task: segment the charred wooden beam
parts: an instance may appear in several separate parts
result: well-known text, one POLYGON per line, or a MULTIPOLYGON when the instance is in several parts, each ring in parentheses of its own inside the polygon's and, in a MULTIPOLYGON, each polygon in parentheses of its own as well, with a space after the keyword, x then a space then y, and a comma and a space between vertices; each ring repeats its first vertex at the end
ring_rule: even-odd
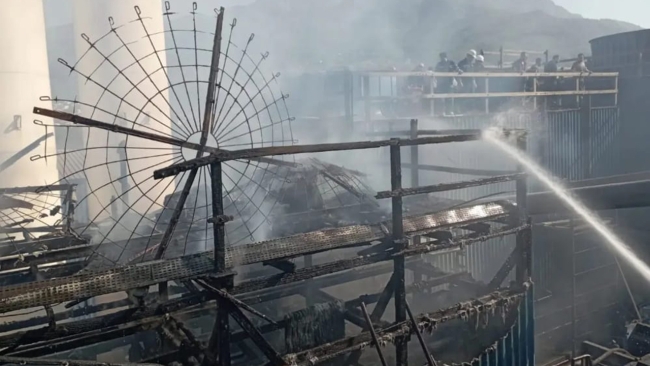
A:
MULTIPOLYGON (((384 289, 377 299, 377 303, 370 316, 370 322, 378 322, 383 315, 390 300, 393 296, 395 288, 396 276, 394 272, 386 285, 384 289)), ((345 363, 347 365, 352 365, 357 364, 362 354, 361 350, 356 350, 349 355, 345 363)), ((363 331, 368 331, 368 328, 362 327, 363 331)))
POLYGON ((154 171, 154 179, 161 179, 166 177, 178 175, 182 172, 210 164, 219 161, 226 161, 244 159, 251 159, 270 156, 276 156, 334 151, 370 149, 394 145, 408 146, 417 145, 472 141, 480 140, 482 135, 478 134, 471 135, 467 134, 465 135, 454 135, 446 136, 426 137, 414 139, 394 139, 390 140, 324 144, 283 146, 263 148, 256 148, 233 151, 222 151, 214 153, 210 156, 190 160, 154 171))
POLYGON ((484 178, 466 181, 449 183, 410 188, 401 188, 388 191, 383 191, 376 194, 375 198, 380 199, 395 197, 401 197, 439 192, 442 192, 492 184, 507 182, 519 179, 525 173, 515 173, 517 174, 503 175, 494 177, 484 178))
POLYGON ((486 287, 491 291, 492 291, 500 287, 517 263, 518 259, 521 255, 523 249, 518 245, 516 245, 494 276, 490 281, 486 287))
MULTIPOLYGON (((480 169, 451 167, 434 165, 421 164, 415 165, 417 168, 417 170, 426 171, 441 172, 474 176, 498 176, 512 174, 517 173, 513 171, 492 170, 480 169)), ((413 169, 413 164, 404 163, 402 164, 404 168, 413 169)))
POLYGON ((528 223, 519 227, 493 231, 488 234, 477 237, 462 237, 445 243, 437 244, 424 244, 413 246, 396 253, 385 252, 373 255, 356 257, 306 268, 299 269, 292 273, 285 273, 244 281, 235 286, 231 293, 236 294, 240 294, 288 284, 305 280, 320 276, 350 269, 357 267, 380 262, 390 260, 397 256, 413 256, 443 250, 462 247, 482 242, 494 238, 514 234, 529 227, 528 223))
POLYGON ((200 284, 209 291, 220 298, 226 299, 234 304, 238 307, 240 307, 264 320, 269 323, 276 324, 276 322, 267 316, 248 305, 246 303, 239 300, 228 293, 217 288, 205 282, 199 281, 200 284))
MULTIPOLYGON (((13 347, 32 343, 49 341, 76 334, 92 331, 98 329, 116 326, 129 321, 136 321, 181 310, 185 308, 203 303, 210 300, 209 293, 205 293, 187 295, 177 299, 171 300, 163 304, 137 312, 137 309, 126 309, 110 314, 82 320, 60 324, 55 328, 52 329, 47 327, 36 329, 0 336, 0 347, 13 347)), ((107 308, 101 306, 97 306, 92 310, 100 311, 107 308)), ((127 305, 128 301, 124 300, 121 304, 127 305)), ((55 317, 56 321, 60 319, 56 314, 55 317)))
POLYGON ((224 297, 225 303, 229 308, 230 314, 241 327, 250 337, 251 339, 262 352, 269 360, 272 365, 280 366, 288 364, 273 348, 254 325, 246 316, 238 306, 228 298, 224 297))
MULTIPOLYGON (((396 254, 393 259, 394 265, 393 281, 394 291, 395 322, 402 322, 406 320, 405 258, 405 256, 401 253, 406 247, 407 242, 404 236, 403 213, 403 201, 401 195, 392 196, 392 238, 396 254)), ((396 192, 402 190, 401 157, 401 149, 399 145, 390 145, 390 154, 391 191, 396 192)), ((395 342, 396 352, 396 366, 406 366, 408 362, 408 335, 398 336, 395 342)))
POLYGON ((162 365, 149 363, 113 363, 94 361, 75 360, 57 359, 31 358, 0 356, 0 364, 32 365, 43 366, 137 366, 160 366, 162 365))
POLYGON ((295 263, 288 260, 276 260, 272 261, 269 261, 263 262, 263 265, 267 265, 275 268, 283 272, 295 272, 296 268, 296 264, 295 263))

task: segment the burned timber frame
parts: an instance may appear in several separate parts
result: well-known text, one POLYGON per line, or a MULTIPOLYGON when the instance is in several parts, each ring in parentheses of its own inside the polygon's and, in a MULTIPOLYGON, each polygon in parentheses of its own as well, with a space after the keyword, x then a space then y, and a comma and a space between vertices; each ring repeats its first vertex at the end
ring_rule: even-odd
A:
MULTIPOLYGON (((41 357, 40 344, 52 348, 60 340, 77 345, 99 337, 96 332, 108 334, 110 329, 133 332, 156 325, 180 330, 178 336, 186 338, 193 350, 215 365, 230 365, 230 343, 251 338, 272 365, 296 364, 300 365, 317 364, 349 353, 348 363, 359 361, 360 349, 367 345, 374 345, 371 328, 380 342, 395 338, 397 365, 406 365, 408 357, 406 346, 410 336, 420 327, 460 317, 479 308, 488 308, 520 298, 528 286, 530 267, 531 229, 526 217, 526 178, 522 171, 502 177, 517 182, 517 202, 499 201, 454 208, 431 214, 403 217, 402 197, 447 189, 457 189, 478 184, 474 180, 447 187, 428 186, 402 189, 400 147, 442 143, 476 141, 482 137, 478 134, 464 134, 408 139, 396 139, 351 143, 308 145, 221 152, 156 171, 154 176, 159 179, 203 165, 211 165, 214 215, 212 222, 215 232, 214 252, 160 260, 60 278, 4 287, 0 291, 0 312, 51 305, 86 297, 91 297, 171 282, 186 283, 195 282, 194 291, 173 300, 166 299, 161 291, 158 303, 134 314, 132 309, 122 310, 118 318, 101 317, 73 322, 74 326, 56 325, 56 319, 65 319, 65 315, 56 314, 45 328, 0 337, 0 345, 10 348, 4 354, 30 362, 28 357, 41 357), (224 226, 229 220, 220 210, 222 181, 219 168, 222 161, 235 158, 250 159, 275 155, 378 148, 390 148, 391 174, 391 190, 377 195, 392 199, 392 221, 384 224, 351 226, 329 229, 235 247, 225 247, 224 226), (263 337, 264 332, 281 329, 282 324, 271 320, 261 327, 255 326, 242 311, 259 316, 248 305, 279 298, 300 292, 299 287, 308 279, 323 281, 319 277, 326 275, 325 281, 336 281, 334 274, 366 265, 393 261, 393 274, 383 292, 346 302, 350 318, 362 326, 363 333, 306 351, 280 356, 263 337), (436 278, 406 286, 405 275, 407 259, 423 254, 470 245, 493 238, 516 233, 517 251, 503 266, 492 283, 494 292, 469 303, 471 308, 456 306, 408 318, 406 294, 416 286, 435 286, 434 282, 446 280, 436 278), (236 265, 276 262, 326 251, 365 246, 355 257, 293 270, 270 276, 250 278, 234 283, 233 276, 236 265), (208 347, 202 346, 182 331, 181 323, 175 316, 213 307, 212 299, 217 301, 219 312, 208 347), (448 228, 504 219, 508 224, 505 228, 453 238, 447 241, 421 243, 413 238, 448 228), (391 297, 395 300, 395 322, 391 324, 382 323, 380 319, 391 297), (359 310, 363 303, 377 303, 369 318, 375 323, 368 326, 359 310), (516 267, 516 285, 500 291, 503 280, 516 267), (227 317, 233 317, 243 330, 234 332, 229 329, 227 317)), ((521 131, 511 132, 516 134, 519 148, 525 148, 526 135, 521 131)), ((489 177, 482 184, 492 184, 495 177, 489 177)), ((316 282, 312 286, 324 286, 325 282, 316 282)))

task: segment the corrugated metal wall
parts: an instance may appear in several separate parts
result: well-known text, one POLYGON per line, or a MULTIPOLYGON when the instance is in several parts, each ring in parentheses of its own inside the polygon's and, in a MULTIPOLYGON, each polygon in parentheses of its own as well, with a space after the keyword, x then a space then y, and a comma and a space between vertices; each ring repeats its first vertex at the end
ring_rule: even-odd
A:
POLYGON ((508 333, 502 338, 497 341, 494 346, 485 351, 470 364, 473 366, 535 366, 535 358, 534 299, 532 286, 519 306, 519 315, 516 322, 508 333))
MULTIPOLYGON (((544 113, 505 113, 492 116, 463 116, 447 117, 442 121, 420 122, 419 129, 436 128, 481 129, 495 125, 511 128, 523 128, 529 131, 528 153, 554 175, 561 179, 570 181, 616 174, 619 156, 617 139, 620 128, 618 107, 606 108, 592 108, 587 116, 584 110, 551 111, 544 113)), ((507 237, 468 247, 461 251, 429 256, 426 260, 446 271, 468 271, 478 280, 489 281, 493 276, 514 247, 514 237, 507 237)), ((496 155, 494 148, 482 142, 475 142, 464 145, 454 144, 421 147, 419 154, 420 164, 440 165, 465 168, 504 170, 514 170, 516 163, 507 157, 496 155)), ((540 231, 538 236, 534 235, 535 249, 535 272, 533 277, 542 293, 547 286, 548 272, 552 270, 553 255, 543 243, 547 241, 547 231, 540 231)), ((514 183, 510 182, 443 193, 442 197, 466 201, 494 194, 514 191, 514 183)), ((440 172, 420 171, 420 185, 476 179, 476 176, 440 172)), ((531 180, 529 190, 534 191, 544 189, 531 180)), ((410 160, 407 154, 405 162, 410 160)))

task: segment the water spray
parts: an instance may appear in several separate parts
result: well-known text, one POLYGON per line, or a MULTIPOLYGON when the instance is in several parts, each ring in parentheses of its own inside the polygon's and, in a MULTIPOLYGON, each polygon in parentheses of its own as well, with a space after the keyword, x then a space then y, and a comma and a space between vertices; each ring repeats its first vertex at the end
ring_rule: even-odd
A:
POLYGON ((524 153, 515 148, 504 139, 502 131, 496 128, 491 128, 483 131, 483 138, 497 147, 515 159, 521 164, 540 181, 552 191, 574 211, 600 234, 617 254, 623 258, 635 268, 646 280, 650 281, 650 267, 636 256, 627 245, 622 242, 594 213, 588 209, 580 202, 569 194, 563 186, 547 172, 524 153))

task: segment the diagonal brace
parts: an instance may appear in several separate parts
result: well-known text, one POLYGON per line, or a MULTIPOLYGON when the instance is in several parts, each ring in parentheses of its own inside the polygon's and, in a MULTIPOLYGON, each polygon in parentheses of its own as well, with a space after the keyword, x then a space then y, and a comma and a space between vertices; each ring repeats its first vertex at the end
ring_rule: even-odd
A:
POLYGON ((287 364, 277 351, 272 347, 253 323, 246 316, 238 306, 232 301, 230 297, 223 297, 222 300, 223 300, 222 304, 226 305, 231 316, 250 337, 251 339, 262 352, 268 358, 270 362, 269 364, 279 366, 287 364))

